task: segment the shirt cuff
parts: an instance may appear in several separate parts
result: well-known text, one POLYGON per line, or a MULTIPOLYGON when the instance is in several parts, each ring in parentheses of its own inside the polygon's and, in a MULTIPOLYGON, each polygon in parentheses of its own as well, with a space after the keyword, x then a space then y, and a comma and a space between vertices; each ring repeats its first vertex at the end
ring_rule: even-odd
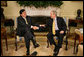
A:
POLYGON ((33 28, 33 26, 30 27, 33 28))
MULTIPOLYGON (((33 26, 30 27, 33 28, 33 26)), ((39 28, 40 27, 36 28, 39 29, 39 28)))
POLYGON ((39 27, 38 28, 39 30, 39 27))

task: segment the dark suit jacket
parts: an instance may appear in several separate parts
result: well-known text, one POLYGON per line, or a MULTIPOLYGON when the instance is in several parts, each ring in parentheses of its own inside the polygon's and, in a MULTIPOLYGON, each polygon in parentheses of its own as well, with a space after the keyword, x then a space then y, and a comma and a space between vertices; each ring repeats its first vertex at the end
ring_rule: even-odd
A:
MULTIPOLYGON (((66 31, 66 29, 67 27, 65 22, 63 18, 61 17, 57 17, 57 24, 60 31, 62 31, 60 30, 66 31)), ((49 28, 49 32, 53 33, 52 32, 52 29, 53 19, 49 19, 46 25, 46 28, 49 28)))
POLYGON ((21 16, 20 15, 17 19, 17 35, 21 36, 25 36, 24 35, 27 31, 32 32, 33 35, 33 32, 31 28, 32 22, 30 18, 30 16, 26 16, 26 18, 28 23, 27 25, 23 17, 21 16))

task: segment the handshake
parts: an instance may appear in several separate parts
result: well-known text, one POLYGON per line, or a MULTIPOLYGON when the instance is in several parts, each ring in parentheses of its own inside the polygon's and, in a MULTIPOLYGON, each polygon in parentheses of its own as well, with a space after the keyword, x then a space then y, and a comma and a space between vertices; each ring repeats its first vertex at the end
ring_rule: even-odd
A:
POLYGON ((36 30, 40 28, 36 26, 32 26, 32 29, 36 30))
MULTIPOLYGON (((36 30, 40 28, 36 26, 32 26, 32 29, 36 30)), ((38 25, 41 27, 45 27, 45 25, 38 25)))
POLYGON ((40 25, 40 27, 45 27, 45 25, 40 25))

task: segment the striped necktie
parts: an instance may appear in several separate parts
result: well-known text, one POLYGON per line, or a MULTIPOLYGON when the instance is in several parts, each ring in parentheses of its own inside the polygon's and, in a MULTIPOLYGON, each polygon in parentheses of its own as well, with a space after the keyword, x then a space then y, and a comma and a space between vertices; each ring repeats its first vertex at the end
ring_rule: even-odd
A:
POLYGON ((28 19, 24 18, 26 22, 26 24, 28 24, 27 20, 28 19))
POLYGON ((55 34, 55 20, 53 20, 52 32, 54 36, 55 34))

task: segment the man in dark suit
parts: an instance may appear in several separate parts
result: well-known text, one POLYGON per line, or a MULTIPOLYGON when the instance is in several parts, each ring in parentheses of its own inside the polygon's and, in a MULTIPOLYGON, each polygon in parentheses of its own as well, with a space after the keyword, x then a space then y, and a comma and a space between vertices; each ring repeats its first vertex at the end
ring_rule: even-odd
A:
POLYGON ((27 50, 27 55, 31 54, 30 53, 29 49, 30 47, 30 41, 31 39, 33 43, 35 48, 40 46, 38 45, 40 44, 37 44, 34 38, 32 37, 34 37, 33 30, 39 29, 38 28, 38 27, 33 25, 31 20, 29 16, 26 15, 26 11, 23 9, 21 9, 19 13, 20 13, 20 15, 17 19, 17 35, 22 36, 24 36, 27 50))
POLYGON ((46 25, 41 25, 39 26, 49 28, 49 32, 47 36, 48 39, 51 45, 54 44, 55 48, 54 50, 54 54, 52 55, 56 56, 59 52, 59 50, 62 46, 63 38, 65 34, 67 26, 66 28, 66 24, 62 17, 57 17, 57 15, 56 11, 52 11, 50 12, 51 20, 50 18, 46 25), (58 44, 56 46, 55 40, 54 42, 53 36, 57 36, 58 38, 58 44))

